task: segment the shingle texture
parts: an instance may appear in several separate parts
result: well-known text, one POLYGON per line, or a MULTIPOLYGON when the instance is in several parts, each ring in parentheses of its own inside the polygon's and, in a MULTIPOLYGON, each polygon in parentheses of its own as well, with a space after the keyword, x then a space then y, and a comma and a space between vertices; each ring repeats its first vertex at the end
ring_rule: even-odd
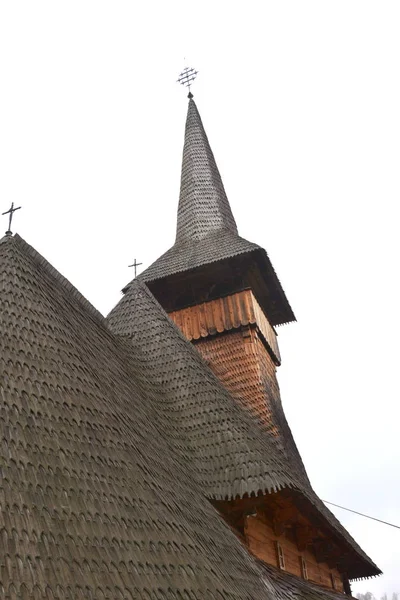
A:
POLYGON ((108 317, 109 326, 115 334, 130 337, 134 353, 141 356, 141 375, 154 391, 162 389, 163 396, 160 409, 168 420, 168 426, 174 429, 182 447, 191 449, 194 472, 198 477, 204 491, 210 498, 217 499, 233 498, 260 491, 271 491, 290 486, 297 482, 296 476, 289 468, 285 455, 281 452, 276 438, 263 436, 261 428, 251 416, 242 410, 206 364, 198 352, 184 337, 178 328, 169 318, 144 284, 137 279, 108 317))
POLYGON ((193 269, 215 262, 220 261, 256 250, 262 250, 259 246, 246 240, 227 230, 215 231, 214 230, 202 239, 175 243, 170 249, 159 258, 147 269, 140 274, 138 278, 146 282, 164 278, 175 274, 193 269))
POLYGON ((344 600, 345 596, 340 592, 332 590, 324 589, 307 581, 290 574, 280 571, 269 565, 259 562, 260 567, 264 573, 266 581, 274 587, 274 595, 277 600, 283 600, 288 597, 296 598, 298 597, 310 600, 344 600))
POLYGON ((9 237, 0 242, 1 446, 1 488, 0 537, 1 541, 0 598, 112 598, 137 599, 272 598, 272 588, 263 580, 258 567, 204 497, 183 456, 173 448, 174 431, 164 431, 157 400, 134 374, 142 367, 132 362, 129 349, 105 328, 103 319, 76 291, 21 239, 9 237))
POLYGON ((229 499, 284 488, 291 488, 296 491, 325 526, 332 528, 333 534, 359 557, 359 563, 352 574, 352 578, 380 574, 379 570, 317 496, 311 487, 303 469, 300 458, 282 410, 282 428, 287 434, 286 452, 277 438, 260 427, 258 422, 242 409, 213 374, 197 350, 184 337, 142 282, 136 280, 108 317, 109 326, 116 335, 129 337, 136 353, 141 352, 143 357, 141 375, 154 386, 162 388, 163 396, 160 410, 165 411, 169 424, 175 431, 175 439, 179 441, 179 446, 191 450, 194 471, 206 495, 213 499, 229 499))
POLYGON ((237 227, 225 191, 219 171, 199 114, 195 102, 190 98, 186 126, 181 178, 181 184, 178 213, 176 243, 203 239, 211 233, 218 231, 225 231, 237 236, 237 227))

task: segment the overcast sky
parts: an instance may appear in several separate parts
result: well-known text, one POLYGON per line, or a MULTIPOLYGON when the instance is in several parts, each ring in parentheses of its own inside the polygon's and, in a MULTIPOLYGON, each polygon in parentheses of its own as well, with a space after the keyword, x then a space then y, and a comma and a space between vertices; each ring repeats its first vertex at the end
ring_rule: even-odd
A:
MULTIPOLYGON (((399 1, 339 0, 154 2, 84 0, 0 1, 0 213, 13 202, 24 207, 15 216, 15 229, 80 289, 94 305, 106 314, 120 298, 120 290, 133 276, 129 266, 135 258, 147 266, 174 242, 184 127, 187 99, 176 79, 185 63, 200 70, 193 92, 218 163, 241 236, 266 247, 299 322, 278 329, 283 362, 279 375, 284 407, 316 492, 325 499, 400 525, 399 361, 400 317, 399 255, 400 63, 400 5, 399 1)), ((386 575, 353 585, 353 592, 400 592, 400 531, 339 510, 334 512, 386 575)))

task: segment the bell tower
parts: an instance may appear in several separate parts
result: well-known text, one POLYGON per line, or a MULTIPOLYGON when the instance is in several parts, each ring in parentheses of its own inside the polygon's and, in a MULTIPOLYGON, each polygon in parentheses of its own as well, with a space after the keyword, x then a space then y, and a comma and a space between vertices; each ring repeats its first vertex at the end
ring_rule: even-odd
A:
POLYGON ((300 470, 305 472, 282 410, 276 371, 281 362, 275 326, 295 320, 292 310, 266 252, 259 246, 240 237, 215 159, 194 100, 190 96, 185 132, 176 237, 174 246, 140 275, 157 299, 189 340, 194 343, 213 371, 242 406, 249 411, 270 431, 276 436, 278 442, 297 463, 300 470))

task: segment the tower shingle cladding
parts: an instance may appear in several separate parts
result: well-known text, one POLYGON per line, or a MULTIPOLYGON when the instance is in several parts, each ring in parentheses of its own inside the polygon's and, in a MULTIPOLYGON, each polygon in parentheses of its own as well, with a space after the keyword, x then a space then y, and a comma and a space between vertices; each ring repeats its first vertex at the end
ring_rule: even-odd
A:
POLYGON ((225 231, 237 235, 237 227, 225 191, 224 186, 196 106, 194 101, 190 98, 186 125, 182 167, 180 197, 179 201, 176 240, 176 244, 204 239, 210 233, 225 231))
POLYGON ((261 373, 257 339, 255 330, 247 329, 209 337, 196 343, 196 349, 200 352, 219 379, 235 398, 240 402, 244 409, 249 410, 270 431, 275 435, 279 435, 273 415, 273 405, 279 397, 279 393, 275 373, 275 368, 271 359, 265 366, 266 373, 261 373))

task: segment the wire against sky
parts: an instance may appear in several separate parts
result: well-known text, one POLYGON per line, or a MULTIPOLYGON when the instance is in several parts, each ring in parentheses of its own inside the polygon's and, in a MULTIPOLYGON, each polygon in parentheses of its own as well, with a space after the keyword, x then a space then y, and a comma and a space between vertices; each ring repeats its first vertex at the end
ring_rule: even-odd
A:
POLYGON ((395 528, 400 529, 400 526, 384 521, 380 519, 376 518, 370 516, 354 510, 347 508, 344 507, 331 502, 323 500, 323 502, 339 508, 356 514, 375 521, 382 523, 395 528))

